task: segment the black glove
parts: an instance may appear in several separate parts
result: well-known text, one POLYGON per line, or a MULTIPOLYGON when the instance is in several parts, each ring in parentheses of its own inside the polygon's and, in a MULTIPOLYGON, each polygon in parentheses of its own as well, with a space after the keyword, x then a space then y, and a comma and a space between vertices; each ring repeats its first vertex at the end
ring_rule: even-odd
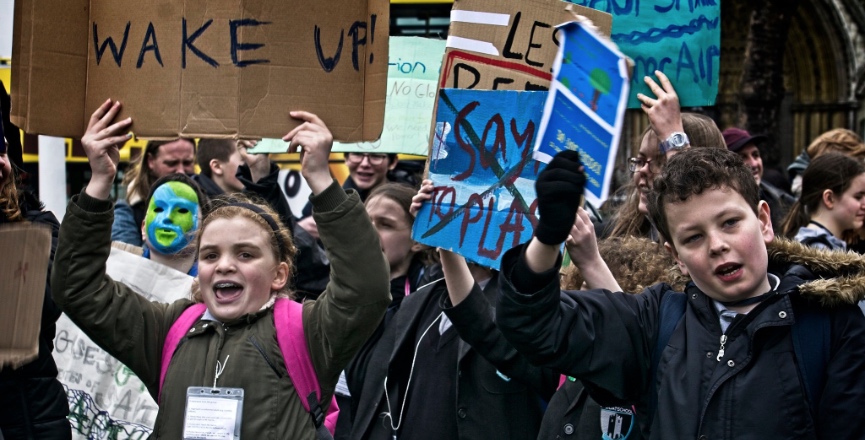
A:
POLYGON ((536 190, 538 202, 538 212, 540 216, 535 232, 535 236, 540 242, 550 245, 559 245, 566 240, 574 223, 580 200, 584 190, 586 178, 581 168, 580 157, 578 151, 566 150, 557 154, 547 166, 539 175, 536 182, 536 190))

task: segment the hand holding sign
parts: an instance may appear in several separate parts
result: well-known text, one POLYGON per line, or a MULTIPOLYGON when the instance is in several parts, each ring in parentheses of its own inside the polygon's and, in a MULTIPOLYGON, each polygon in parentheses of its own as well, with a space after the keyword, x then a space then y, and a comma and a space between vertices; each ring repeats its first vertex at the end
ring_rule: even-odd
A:
POLYGON ((85 133, 81 140, 82 145, 88 158, 92 172, 92 178, 86 189, 87 194, 97 199, 107 199, 110 195, 110 190, 117 172, 117 166, 119 162, 119 147, 132 137, 131 133, 120 134, 131 126, 132 121, 131 117, 112 124, 123 104, 118 101, 108 99, 92 114, 85 133))
POLYGON ((420 188, 415 196, 413 196, 409 211, 412 216, 416 217, 419 210, 424 203, 432 199, 432 194, 434 190, 434 185, 432 181, 433 180, 425 179, 422 183, 420 188))
POLYGON ((566 150, 557 154, 545 169, 540 173, 536 182, 536 190, 538 201, 538 211, 540 215, 535 233, 536 238, 541 242, 548 245, 559 245, 565 241, 573 225, 574 221, 585 186, 586 177, 580 162, 580 154, 576 151, 566 150))
POLYGON ((292 111, 291 117, 305 121, 300 125, 292 130, 281 139, 289 143, 288 153, 301 151, 301 172, 315 195, 319 194, 334 182, 329 169, 329 158, 333 142, 333 137, 330 131, 321 119, 314 114, 302 111, 292 111))

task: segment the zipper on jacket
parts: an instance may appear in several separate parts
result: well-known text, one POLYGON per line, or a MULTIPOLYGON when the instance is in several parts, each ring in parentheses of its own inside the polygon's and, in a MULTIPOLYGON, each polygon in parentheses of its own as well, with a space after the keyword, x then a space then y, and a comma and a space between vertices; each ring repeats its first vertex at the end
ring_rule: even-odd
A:
POLYGON ((279 379, 281 379, 282 375, 273 363, 266 354, 264 349, 257 341, 252 335, 248 339, 251 343, 259 352, 262 356, 271 369, 272 369, 279 379))
POLYGON ((716 359, 716 361, 720 362, 723 357, 725 353, 725 344, 727 340, 727 338, 726 334, 722 334, 720 338, 720 345, 716 359))

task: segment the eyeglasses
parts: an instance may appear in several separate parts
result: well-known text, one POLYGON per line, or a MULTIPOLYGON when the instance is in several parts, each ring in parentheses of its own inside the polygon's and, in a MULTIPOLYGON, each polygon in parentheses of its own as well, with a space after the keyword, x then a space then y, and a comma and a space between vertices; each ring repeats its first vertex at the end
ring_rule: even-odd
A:
POLYGON ((641 169, 648 164, 650 172, 654 173, 658 173, 662 165, 651 159, 646 159, 638 157, 628 158, 628 168, 630 172, 635 172, 641 169))
POLYGON ((365 157, 369 161, 370 165, 379 165, 383 163, 388 156, 385 154, 377 154, 355 153, 347 153, 346 157, 347 161, 354 164, 358 164, 362 163, 365 157))

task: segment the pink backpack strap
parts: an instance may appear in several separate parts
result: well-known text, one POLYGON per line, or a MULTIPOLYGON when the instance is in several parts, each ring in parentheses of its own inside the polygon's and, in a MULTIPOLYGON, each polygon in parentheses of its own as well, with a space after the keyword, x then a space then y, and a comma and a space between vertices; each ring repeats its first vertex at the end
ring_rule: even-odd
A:
POLYGON ((317 376, 311 360, 304 331, 302 317, 303 306, 297 302, 284 298, 277 298, 274 309, 274 316, 277 341, 285 362, 288 373, 297 391, 299 397, 304 408, 310 413, 319 439, 331 438, 334 432, 339 411, 335 396, 332 399, 326 416, 322 413, 320 401, 321 391, 317 376))
POLYGON ((158 394, 158 398, 157 402, 161 402, 161 392, 168 367, 175 351, 180 341, 183 337, 202 316, 206 310, 206 306, 202 303, 197 303, 185 309, 178 319, 172 325, 165 339, 162 353, 158 394))

